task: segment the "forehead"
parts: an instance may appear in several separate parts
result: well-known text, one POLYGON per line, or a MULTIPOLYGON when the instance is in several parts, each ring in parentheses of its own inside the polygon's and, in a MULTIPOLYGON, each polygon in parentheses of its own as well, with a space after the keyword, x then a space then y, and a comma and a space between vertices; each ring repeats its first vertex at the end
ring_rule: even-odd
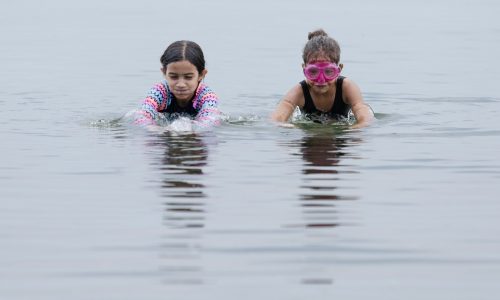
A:
POLYGON ((328 55, 324 52, 323 51, 319 51, 317 52, 311 53, 307 58, 306 64, 307 63, 324 62, 326 61, 335 63, 335 62, 332 57, 328 55))
POLYGON ((183 60, 177 62, 169 63, 167 66, 166 72, 169 73, 177 73, 181 74, 192 73, 197 73, 197 69, 196 68, 192 63, 187 60, 183 60))
POLYGON ((325 60, 321 60, 323 61, 313 61, 306 64, 306 67, 326 68, 329 68, 337 66, 335 63, 325 60))

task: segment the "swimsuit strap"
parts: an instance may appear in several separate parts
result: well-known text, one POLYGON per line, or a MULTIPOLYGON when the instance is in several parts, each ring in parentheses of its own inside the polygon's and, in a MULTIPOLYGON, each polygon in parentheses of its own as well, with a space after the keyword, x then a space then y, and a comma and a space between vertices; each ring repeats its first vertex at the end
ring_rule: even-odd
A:
POLYGON ((332 116, 335 115, 344 115, 346 112, 346 108, 347 106, 343 100, 342 86, 344 78, 346 77, 340 75, 337 79, 336 84, 336 92, 332 109, 330 113, 332 116))
POLYGON ((309 89, 305 80, 304 80, 300 82, 300 86, 301 85, 305 101, 304 106, 302 109, 305 113, 311 113, 318 110, 316 108, 314 105, 309 89))

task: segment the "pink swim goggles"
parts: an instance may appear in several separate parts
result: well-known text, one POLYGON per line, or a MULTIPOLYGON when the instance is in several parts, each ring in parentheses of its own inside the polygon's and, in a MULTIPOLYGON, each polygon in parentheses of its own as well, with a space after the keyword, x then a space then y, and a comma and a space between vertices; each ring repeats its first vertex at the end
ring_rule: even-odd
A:
POLYGON ((312 63, 307 65, 303 70, 304 74, 307 79, 316 83, 323 83, 331 81, 337 79, 341 71, 339 66, 334 63, 330 62, 318 62, 312 63))

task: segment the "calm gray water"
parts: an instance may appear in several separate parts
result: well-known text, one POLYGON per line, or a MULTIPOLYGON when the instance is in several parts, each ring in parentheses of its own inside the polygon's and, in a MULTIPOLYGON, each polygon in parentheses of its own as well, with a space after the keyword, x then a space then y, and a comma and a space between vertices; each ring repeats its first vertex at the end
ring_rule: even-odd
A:
POLYGON ((500 200, 500 131, 497 123, 500 110, 500 26, 498 1, 307 1, 157 1, 49 1, 19 0, 0 3, 0 299, 423 299, 497 299, 500 288, 500 200), (303 125, 293 129, 276 127, 266 119, 282 95, 301 79, 301 52, 308 32, 321 26, 338 40, 343 50, 344 74, 358 82, 367 101, 377 113, 378 123, 357 132, 338 126, 303 125), (209 72, 206 81, 221 97, 221 109, 230 119, 212 132, 160 134, 148 133, 116 120, 135 107, 153 84, 161 80, 159 57, 168 44, 179 39, 193 39, 203 46, 209 72))

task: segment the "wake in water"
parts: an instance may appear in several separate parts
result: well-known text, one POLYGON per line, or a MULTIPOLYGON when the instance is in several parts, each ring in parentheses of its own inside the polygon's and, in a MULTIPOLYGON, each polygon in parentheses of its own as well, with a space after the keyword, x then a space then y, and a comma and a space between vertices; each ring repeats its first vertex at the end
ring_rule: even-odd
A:
POLYGON ((90 125, 94 127, 104 128, 125 127, 133 129, 144 129, 149 132, 162 133, 170 132, 177 133, 193 133, 211 131, 213 128, 223 123, 230 122, 230 117, 223 114, 218 115, 216 120, 212 120, 214 124, 219 124, 213 126, 209 126, 196 120, 191 117, 181 114, 176 113, 170 114, 158 114, 157 119, 155 119, 155 124, 144 125, 135 123, 137 110, 131 110, 124 115, 117 118, 109 119, 98 119, 100 120, 90 122, 90 125))
POLYGON ((125 114, 121 119, 121 121, 131 126, 140 127, 144 128, 148 131, 162 133, 167 132, 188 133, 192 133, 208 131, 212 130, 214 126, 218 126, 224 119, 224 115, 218 115, 212 118, 208 124, 215 124, 207 126, 207 122, 203 123, 184 114, 175 113, 167 114, 158 113, 155 124, 141 125, 135 123, 137 110, 133 110, 125 114))
POLYGON ((347 117, 339 116, 339 118, 335 118, 328 114, 327 113, 323 114, 308 114, 302 113, 300 109, 297 106, 294 112, 293 111, 291 123, 298 125, 303 124, 318 123, 324 125, 345 125, 350 126, 356 123, 356 119, 352 110, 349 110, 347 117))
MULTIPOLYGON (((150 132, 159 133, 168 133, 166 132, 185 134, 212 131, 214 127, 227 125, 250 126, 258 124, 264 124, 271 125, 268 116, 260 116, 253 114, 232 116, 222 113, 218 116, 218 125, 209 127, 205 126, 200 126, 199 122, 188 116, 176 113, 172 114, 160 114, 155 125, 140 125, 134 124, 136 110, 133 110, 120 117, 111 119, 100 119, 89 123, 92 127, 107 128, 126 127, 135 128, 143 128, 150 132)), ((334 118, 327 114, 316 115, 304 114, 297 107, 292 116, 290 123, 284 123, 283 127, 297 128, 312 127, 345 127, 350 126, 356 123, 356 119, 351 109, 348 113, 347 117, 334 118)))

